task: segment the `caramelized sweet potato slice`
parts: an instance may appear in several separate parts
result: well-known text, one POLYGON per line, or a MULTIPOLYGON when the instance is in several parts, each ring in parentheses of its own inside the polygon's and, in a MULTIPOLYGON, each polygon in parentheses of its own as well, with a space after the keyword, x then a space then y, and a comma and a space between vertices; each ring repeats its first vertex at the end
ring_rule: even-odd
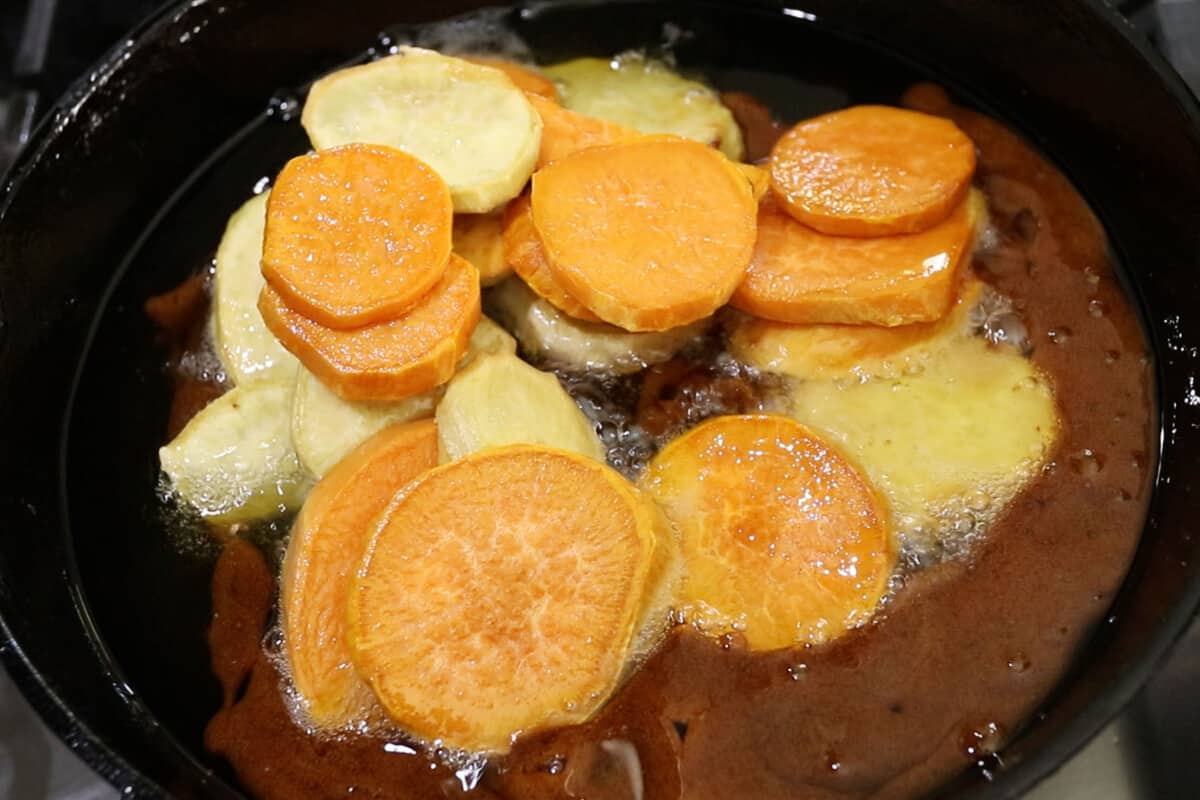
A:
POLYGON ((828 640, 870 619, 885 589, 895 560, 886 521, 888 511, 866 479, 837 451, 793 420, 775 416, 729 416, 712 419, 671 442, 651 463, 643 482, 679 529, 685 573, 678 602, 685 619, 713 635, 741 630, 750 649, 767 650, 828 640))
POLYGON ((547 448, 520 445, 487 450, 437 468, 412 483, 382 515, 351 591, 349 608, 353 661, 393 720, 414 735, 471 751, 507 752, 515 733, 586 721, 612 694, 645 627, 662 632, 668 623, 662 601, 675 573, 672 541, 658 508, 611 468, 583 456, 547 448))
POLYGON ((809 119, 793 127, 775 144, 770 159, 773 192, 790 215, 812 228, 836 236, 880 236, 921 232, 946 219, 965 196, 975 168, 975 147, 969 138, 950 121, 921 113, 887 106, 856 106, 809 119))
POLYGON ((552 274, 571 295, 604 321, 632 331, 667 330, 707 317, 726 302, 744 275, 754 248, 757 208, 750 184, 719 152, 697 142, 662 136, 585 150, 556 162, 534 174, 532 202, 534 224, 545 248, 552 274))
POLYGON ((261 269, 268 283, 293 308, 324 327, 348 329, 392 319, 412 306, 443 277, 451 248, 452 205, 446 184, 429 166, 394 148, 356 144, 296 157, 281 170, 269 198, 261 269))
POLYGON ((541 240, 534 225, 529 195, 523 195, 512 202, 506 211, 503 223, 503 242, 505 261, 535 293, 564 313, 579 320, 587 322, 600 322, 599 318, 570 295, 559 283, 551 272, 541 240))
POLYGON ((949 219, 919 234, 871 238, 841 237, 822 234, 792 219, 773 202, 765 202, 759 212, 758 237, 751 266, 730 301, 733 306, 765 319, 791 323, 840 323, 896 326, 935 320, 944 316, 953 303, 961 266, 969 257, 977 224, 984 214, 983 201, 972 195, 962 202, 949 219))
POLYGON ((564 108, 556 102, 536 94, 529 94, 528 98, 542 120, 542 136, 537 165, 538 170, 556 160, 588 148, 636 139, 641 136, 639 131, 619 124, 587 116, 564 108))
POLYGON ((352 330, 336 330, 324 327, 290 308, 268 284, 259 298, 259 309, 267 326, 304 366, 345 400, 396 401, 424 392, 451 379, 480 316, 480 289, 477 269, 463 258, 451 254, 449 266, 439 283, 414 307, 395 320, 352 330))
POLYGON ((554 101, 558 101, 558 91, 553 81, 531 68, 507 59, 492 56, 476 55, 461 56, 466 61, 496 69, 506 74, 513 83, 520 89, 528 93, 554 101))
POLYGON ((750 183, 755 202, 760 202, 765 198, 770 189, 770 173, 763 168, 750 164, 736 164, 735 167, 750 183))
POLYGON ((373 522, 406 484, 437 465, 437 437, 435 421, 428 419, 386 427, 342 459, 313 489, 293 527, 280 579, 283 628, 290 675, 309 723, 320 729, 340 729, 368 719, 375 704, 370 688, 355 673, 346 636, 346 602, 353 574, 359 565, 371 535, 373 522))
POLYGON ((969 315, 984 293, 984 285, 972 276, 963 280, 950 313, 936 321, 889 327, 870 325, 826 324, 792 324, 770 321, 742 314, 730 326, 728 345, 730 352, 740 361, 765 372, 777 373, 804 380, 857 376, 891 377, 919 367, 924 358, 958 337, 969 335, 969 315))

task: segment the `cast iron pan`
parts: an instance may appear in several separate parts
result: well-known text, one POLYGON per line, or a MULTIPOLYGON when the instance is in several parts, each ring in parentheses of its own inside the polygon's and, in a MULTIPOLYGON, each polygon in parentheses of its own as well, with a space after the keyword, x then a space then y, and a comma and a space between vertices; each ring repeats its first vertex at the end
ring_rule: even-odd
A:
MULTIPOLYGON (((153 499, 167 391, 141 303, 206 262, 227 216, 252 188, 249 165, 277 165, 304 146, 283 87, 297 87, 365 50, 383 28, 467 12, 475 3, 378 0, 193 0, 161 11, 114 49, 57 104, 6 180, 0 205, 0 654, 32 703, 77 753, 130 796, 239 797, 222 766, 205 761, 199 735, 218 698, 204 646, 210 560, 177 555, 181 541, 167 539, 153 499)), ((739 3, 534 3, 512 13, 519 28, 547 58, 613 52, 659 39, 668 20, 699 34, 680 43, 679 57, 732 79, 735 66, 802 75, 818 66, 858 98, 892 100, 907 80, 930 75, 981 108, 1014 124, 1054 159, 1092 203, 1111 236, 1132 297, 1144 315, 1158 370, 1161 456, 1143 544, 1113 612, 1041 715, 1004 753, 1005 766, 991 782, 967 773, 944 793, 988 797, 1017 796, 1074 752, 1132 696, 1194 613, 1200 588, 1200 255, 1200 111, 1175 74, 1100 0, 925 0, 919 8, 892 0, 796 0, 797 7, 757 0, 739 3)))

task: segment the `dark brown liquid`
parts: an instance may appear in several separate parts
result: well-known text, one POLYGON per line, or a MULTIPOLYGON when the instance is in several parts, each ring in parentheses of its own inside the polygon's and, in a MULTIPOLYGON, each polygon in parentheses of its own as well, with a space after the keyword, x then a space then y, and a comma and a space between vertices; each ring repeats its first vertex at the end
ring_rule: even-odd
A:
MULTIPOLYGON (((950 105, 940 90, 921 86, 905 95, 909 105, 953 118, 979 147, 978 180, 1003 240, 972 265, 977 274, 1012 299, 1033 343, 1032 359, 1052 378, 1063 423, 1054 458, 1043 475, 1018 497, 969 560, 951 560, 912 575, 875 622, 822 647, 750 654, 733 639, 717 641, 678 627, 589 724, 522 736, 509 756, 490 763, 482 775, 452 769, 416 748, 368 737, 334 740, 312 736, 293 724, 281 695, 279 674, 260 644, 271 615, 275 577, 257 548, 235 539, 224 549, 213 582, 212 660, 224 690, 224 706, 207 728, 205 745, 229 761, 250 793, 265 798, 382 797, 455 797, 478 781, 470 797, 536 798, 632 798, 626 754, 636 752, 647 798, 791 798, 908 797, 922 793, 989 757, 1038 708, 1107 608, 1131 560, 1144 516, 1152 455, 1151 399, 1142 334, 1115 279, 1103 230, 1067 180, 1007 128, 977 113, 950 105)), ((760 388, 699 363, 673 362, 623 386, 625 408, 647 427, 673 431, 692 423, 688 409, 699 392, 733 410, 755 406, 760 388)), ((742 121, 757 151, 768 147, 778 128, 743 101, 742 121)), ((219 385, 198 388, 180 372, 173 425, 219 385)))

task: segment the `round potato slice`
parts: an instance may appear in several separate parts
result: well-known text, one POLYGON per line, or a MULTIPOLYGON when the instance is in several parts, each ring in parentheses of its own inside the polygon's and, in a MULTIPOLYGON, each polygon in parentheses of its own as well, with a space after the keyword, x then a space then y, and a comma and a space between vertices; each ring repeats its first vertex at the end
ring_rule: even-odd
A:
POLYGON ((642 624, 666 629, 665 614, 647 623, 645 609, 663 595, 658 585, 678 573, 671 565, 673 549, 658 509, 613 469, 577 454, 540 447, 514 446, 485 451, 434 469, 412 483, 383 514, 351 590, 349 609, 353 661, 389 715, 412 735, 470 751, 507 752, 515 734, 586 721, 611 695, 625 672, 642 624))
POLYGON ((553 374, 538 370, 509 352, 479 357, 451 380, 436 413, 439 429, 439 449, 443 461, 451 461, 488 448, 513 444, 539 444, 577 453, 604 462, 605 450, 592 424, 553 374))
POLYGON ((848 108, 801 122, 779 139, 769 157, 774 194, 797 221, 828 235, 869 237, 921 232, 942 221, 960 204, 970 185, 976 159, 974 143, 950 120, 900 108, 867 105, 848 108))
POLYGON ((266 214, 267 194, 263 193, 249 200, 230 218, 217 250, 214 279, 213 318, 217 354, 227 375, 237 384, 258 380, 285 379, 294 373, 298 365, 296 360, 266 327, 256 305, 265 281, 260 269, 266 214))
POLYGON ((562 101, 567 108, 589 116, 631 127, 646 134, 673 134, 716 147, 732 160, 740 160, 744 152, 742 132, 733 115, 714 90, 702 83, 684 78, 660 61, 634 55, 623 55, 613 59, 581 58, 545 68, 546 74, 560 82, 562 101))
POLYGON ((977 532, 975 523, 991 523, 1028 482, 1037 476, 1052 453, 1062 425, 1055 400, 1053 383, 1028 359, 1009 349, 992 347, 983 337, 961 336, 945 341, 908 373, 883 380, 806 380, 791 387, 791 415, 836 443, 851 455, 888 499, 894 519, 907 544, 924 551, 939 543, 958 551, 977 532))
POLYGON ((685 619, 712 634, 741 631, 750 649, 768 650, 828 640, 870 619, 886 587, 894 562, 885 507, 874 490, 842 455, 796 422, 779 416, 729 416, 712 419, 671 442, 650 464, 643 483, 679 529, 685 576, 678 601, 685 619))
POLYGON ((326 386, 310 371, 300 368, 292 410, 292 434, 297 454, 305 468, 315 477, 319 478, 327 474, 353 449, 378 431, 390 425, 432 416, 442 393, 441 386, 396 402, 386 403, 355 402, 344 400, 326 386))
POLYGON ((248 522, 281 514, 300 505, 311 484, 300 465, 291 442, 287 421, 294 385, 293 379, 258 381, 235 387, 198 412, 178 435, 159 451, 161 468, 170 480, 172 491, 204 517, 219 524, 248 522))
POLYGON ((568 293, 603 320, 630 331, 662 331, 708 317, 728 300, 744 275, 754 249, 757 208, 749 181, 718 152, 704 145, 676 137, 658 136, 576 152, 538 171, 533 178, 532 199, 533 222, 544 246, 553 275, 568 293))
POLYGON ((369 688, 355 673, 346 636, 346 600, 354 571, 358 568, 372 531, 372 523, 406 484, 437 464, 437 440, 435 424, 431 419, 386 427, 343 459, 311 492, 293 526, 280 578, 281 606, 285 646, 292 681, 309 724, 322 729, 342 729, 367 720, 375 701, 369 688))
POLYGON ((576 372, 606 372, 614 374, 629 374, 666 361, 706 331, 708 319, 660 332, 630 332, 602 322, 587 322, 573 318, 533 292, 520 278, 513 277, 493 289, 487 299, 489 310, 515 335, 526 355, 552 363, 554 367, 576 372))
POLYGON ((314 83, 302 113, 302 123, 316 149, 324 149, 356 141, 386 145, 408 152, 431 166, 448 183, 456 213, 486 213, 518 195, 534 169, 540 146, 541 120, 523 93, 503 71, 419 48, 403 47, 398 54, 367 64, 340 70, 314 83))

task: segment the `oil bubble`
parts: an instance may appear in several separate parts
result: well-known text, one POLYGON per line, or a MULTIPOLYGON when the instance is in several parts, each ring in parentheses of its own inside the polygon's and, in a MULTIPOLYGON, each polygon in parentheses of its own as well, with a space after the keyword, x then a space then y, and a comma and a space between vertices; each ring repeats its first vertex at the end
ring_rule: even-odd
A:
POLYGON ((1077 474, 1086 477, 1094 477, 1100 473, 1104 466, 1104 458, 1089 448, 1085 448, 1070 456, 1070 464, 1073 471, 1077 474))

